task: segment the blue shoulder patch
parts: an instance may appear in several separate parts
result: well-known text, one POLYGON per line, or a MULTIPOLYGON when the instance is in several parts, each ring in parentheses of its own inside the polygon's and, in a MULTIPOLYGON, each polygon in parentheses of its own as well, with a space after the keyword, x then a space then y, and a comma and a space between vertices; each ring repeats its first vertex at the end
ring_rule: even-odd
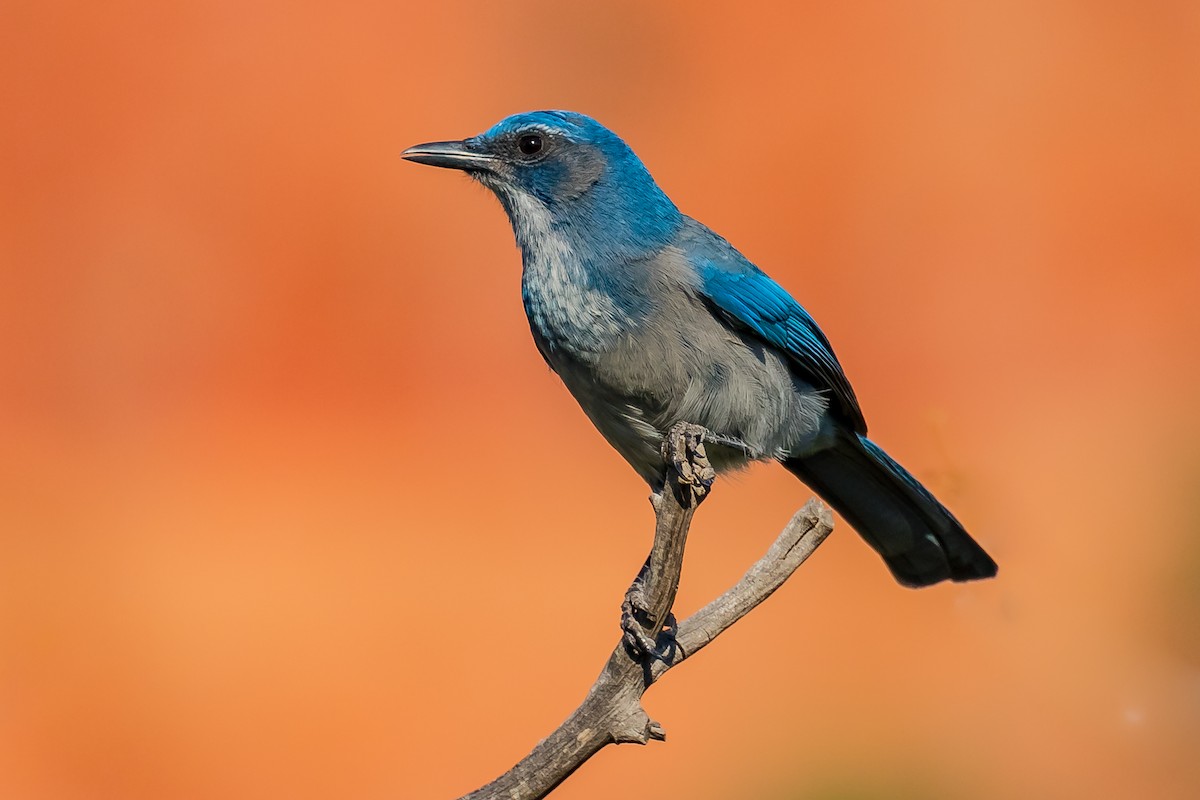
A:
POLYGON ((695 263, 701 282, 701 291, 728 319, 783 351, 789 356, 797 372, 818 388, 830 392, 831 408, 851 424, 856 433, 866 434, 866 424, 854 393, 826 337, 806 310, 769 276, 729 248, 738 258, 699 258, 695 263))

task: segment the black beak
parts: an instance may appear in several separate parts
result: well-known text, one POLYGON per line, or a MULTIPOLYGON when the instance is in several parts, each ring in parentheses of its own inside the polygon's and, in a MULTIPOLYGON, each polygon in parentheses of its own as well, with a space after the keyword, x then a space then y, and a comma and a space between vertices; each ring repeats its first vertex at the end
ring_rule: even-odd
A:
POLYGON ((464 170, 487 170, 495 160, 492 156, 472 150, 467 141, 446 141, 420 144, 411 147, 402 152, 401 157, 419 164, 464 170))

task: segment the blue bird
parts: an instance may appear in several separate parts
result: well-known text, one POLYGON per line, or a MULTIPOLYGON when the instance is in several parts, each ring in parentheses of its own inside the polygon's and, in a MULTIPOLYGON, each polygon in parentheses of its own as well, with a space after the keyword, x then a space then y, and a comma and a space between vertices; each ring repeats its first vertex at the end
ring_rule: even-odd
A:
POLYGON ((599 431, 654 489, 666 476, 660 445, 675 422, 698 423, 716 436, 706 449, 716 471, 740 468, 753 461, 776 459, 832 505, 883 558, 898 582, 914 587, 995 576, 998 566, 928 490, 870 439, 860 405, 827 338, 804 308, 779 285, 712 230, 680 212, 622 139, 586 115, 563 111, 538 111, 510 116, 480 135, 459 141, 434 142, 410 147, 402 156, 416 163, 462 170, 494 192, 508 216, 523 257, 522 296, 535 344, 599 431))

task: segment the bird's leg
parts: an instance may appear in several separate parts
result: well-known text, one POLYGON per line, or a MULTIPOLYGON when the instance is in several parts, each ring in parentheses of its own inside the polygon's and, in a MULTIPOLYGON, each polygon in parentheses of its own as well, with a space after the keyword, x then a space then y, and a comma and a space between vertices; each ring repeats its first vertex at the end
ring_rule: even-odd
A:
MULTIPOLYGON (((746 449, 743 443, 713 434, 702 426, 681 422, 673 425, 663 440, 662 456, 668 467, 664 480, 651 497, 657 517, 660 513, 662 500, 671 483, 677 484, 677 488, 691 495, 691 503, 698 504, 708 493, 716 477, 704 448, 705 440, 740 449, 746 449)), ((626 593, 621 608, 621 625, 624 641, 631 654, 640 660, 656 654, 673 644, 675 619, 668 608, 660 624, 646 592, 646 584, 652 571, 652 559, 662 543, 656 540, 655 548, 626 593)), ((677 544, 681 548, 683 542, 681 538, 677 544)), ((673 580, 678 580, 677 572, 673 580)))
MULTIPOLYGON (((621 626, 624 643, 631 657, 638 661, 648 660, 660 651, 659 637, 663 634, 663 630, 653 631, 655 621, 650 599, 646 592, 646 584, 649 579, 655 550, 659 544, 656 531, 655 546, 626 592, 621 607, 621 626)), ((657 518, 660 512, 666 485, 659 485, 649 497, 657 518)), ((669 612, 663 625, 667 630, 667 636, 672 637, 676 626, 674 616, 669 612)))
POLYGON ((655 655, 673 645, 677 624, 674 614, 669 612, 661 630, 657 632, 657 637, 652 637, 646 630, 653 625, 653 620, 649 619, 650 608, 644 591, 646 578, 649 572, 650 563, 648 558, 647 561, 627 591, 621 607, 621 626, 625 646, 633 657, 639 661, 655 655))
POLYGON ((645 592, 645 582, 650 570, 650 558, 646 562, 628 589, 621 606, 621 627, 625 644, 631 653, 640 660, 655 652, 658 643, 645 630, 654 623, 649 618, 649 604, 645 592))
POLYGON ((709 444, 718 445, 739 452, 751 461, 757 461, 764 457, 763 453, 746 442, 736 438, 715 433, 707 430, 703 436, 703 441, 709 444))

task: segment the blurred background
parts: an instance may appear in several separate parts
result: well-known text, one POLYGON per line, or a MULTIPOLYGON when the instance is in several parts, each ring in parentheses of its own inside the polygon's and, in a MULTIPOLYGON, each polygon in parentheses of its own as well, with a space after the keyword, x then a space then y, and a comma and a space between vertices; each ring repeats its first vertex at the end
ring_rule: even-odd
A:
MULTIPOLYGON (((898 588, 874 554, 844 526, 776 596, 645 697, 668 743, 607 749, 561 787, 555 798, 672 797, 760 799, 1195 797, 1200 778, 1200 313, 1200 6, 1193 2, 766 3, 559 3, 7 2, 0 10, 0 630, 0 796, 17 800, 198 800, 210 798, 454 798, 503 772, 577 705, 616 640, 620 597, 648 550, 652 519, 643 485, 592 428, 533 348, 519 299, 519 256, 498 203, 463 176, 401 162, 398 152, 415 142, 472 135, 512 112, 553 106, 588 112, 626 137, 681 208, 717 229, 797 295, 833 339, 878 440, 937 492, 1002 564, 998 581, 911 591, 898 588)), ((762 552, 809 491, 775 466, 720 482, 693 529, 678 610, 692 611, 726 587, 762 552)))

